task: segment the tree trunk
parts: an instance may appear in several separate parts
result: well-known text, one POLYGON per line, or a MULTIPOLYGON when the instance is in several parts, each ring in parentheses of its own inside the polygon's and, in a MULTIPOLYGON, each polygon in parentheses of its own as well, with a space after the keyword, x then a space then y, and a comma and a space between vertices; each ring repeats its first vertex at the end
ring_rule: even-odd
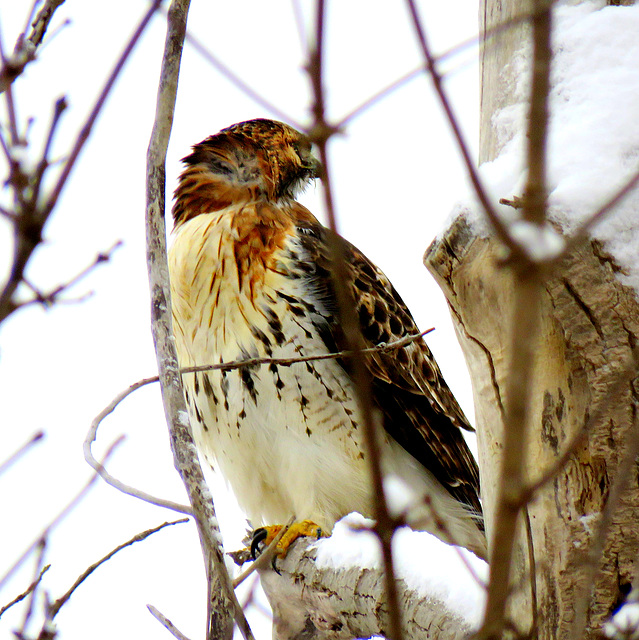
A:
MULTIPOLYGON (((639 335, 639 306, 634 292, 617 279, 618 267, 599 242, 592 240, 574 249, 547 280, 543 296, 541 330, 535 345, 536 357, 530 412, 532 426, 527 444, 526 478, 532 482, 554 465, 574 437, 586 428, 587 432, 557 476, 538 490, 528 508, 535 563, 538 617, 533 615, 529 554, 525 518, 521 518, 511 579, 516 595, 511 600, 510 617, 520 631, 529 631, 536 617, 540 638, 570 638, 579 627, 579 618, 585 616, 585 638, 601 637, 600 626, 630 591, 639 547, 639 485, 636 458, 635 418, 639 380, 636 376, 635 349, 639 335), (613 496, 621 487, 619 480, 627 482, 619 500, 613 496), (629 442, 635 454, 626 455, 629 442), (611 514, 610 526, 604 523, 611 514)), ((484 507, 490 541, 501 460, 505 379, 513 303, 513 274, 499 259, 504 254, 496 238, 480 236, 462 216, 426 251, 425 263, 445 293, 472 378, 484 507)), ((506 140, 499 141, 490 121, 495 111, 514 102, 515 78, 508 64, 529 28, 521 23, 488 39, 482 54, 481 160, 495 159, 506 140)), ((480 12, 483 29, 490 29, 529 10, 529 0, 485 0, 480 12)))

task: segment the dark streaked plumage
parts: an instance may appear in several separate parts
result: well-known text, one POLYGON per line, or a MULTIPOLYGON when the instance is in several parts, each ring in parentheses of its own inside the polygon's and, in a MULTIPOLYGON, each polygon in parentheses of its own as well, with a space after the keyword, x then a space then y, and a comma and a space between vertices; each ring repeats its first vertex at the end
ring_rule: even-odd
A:
MULTIPOLYGON (((333 268, 327 240, 330 232, 293 198, 319 169, 307 138, 287 125, 269 120, 255 120, 230 127, 194 146, 178 185, 173 212, 177 231, 170 259, 176 341, 182 366, 227 362, 258 356, 286 357, 338 351, 343 346, 331 272, 333 268)), ((198 446, 210 462, 219 466, 254 525, 286 521, 291 516, 312 520, 328 531, 337 519, 354 509, 370 516, 374 498, 370 493, 360 423, 347 361, 302 362, 291 366, 268 365, 229 371, 185 375, 185 385, 198 446)), ((418 340, 397 351, 379 352, 367 358, 376 406, 382 416, 385 434, 382 450, 384 471, 399 476, 418 496, 426 493, 455 541, 485 556, 477 466, 459 430, 470 428, 424 340, 418 340)), ((409 311, 385 275, 352 245, 342 240, 347 261, 348 286, 352 292, 365 343, 371 346, 419 333, 409 311)), ((444 538, 427 509, 421 510, 418 525, 444 538)))

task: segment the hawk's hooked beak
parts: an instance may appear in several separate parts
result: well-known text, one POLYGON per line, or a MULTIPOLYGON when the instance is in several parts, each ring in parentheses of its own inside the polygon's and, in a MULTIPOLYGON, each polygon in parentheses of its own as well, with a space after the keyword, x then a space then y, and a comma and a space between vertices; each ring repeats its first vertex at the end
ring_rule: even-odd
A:
POLYGON ((318 178, 322 179, 324 176, 324 168, 321 162, 315 156, 311 156, 311 161, 306 167, 309 171, 310 177, 314 179, 318 178))

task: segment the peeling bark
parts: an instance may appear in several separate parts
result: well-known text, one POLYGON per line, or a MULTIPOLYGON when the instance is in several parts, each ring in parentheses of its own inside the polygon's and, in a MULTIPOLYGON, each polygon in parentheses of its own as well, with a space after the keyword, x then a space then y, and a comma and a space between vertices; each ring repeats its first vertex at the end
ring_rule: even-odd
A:
MULTIPOLYGON (((616 383, 629 367, 633 368, 635 347, 639 331, 639 307, 633 291, 624 286, 616 276, 617 268, 598 242, 585 243, 570 253, 545 285, 541 333, 537 343, 532 407, 533 425, 528 443, 526 477, 532 482, 554 463, 596 408, 606 404, 602 418, 596 421, 561 473, 537 492, 529 508, 535 554, 540 617, 540 638, 569 638, 577 599, 587 594, 590 585, 589 550, 617 468, 623 457, 635 416, 639 378, 620 384, 616 383), (619 392, 610 397, 615 383, 619 392)), ((455 221, 442 238, 429 247, 424 260, 448 299, 459 340, 470 370, 474 393, 484 506, 490 538, 503 432, 502 410, 504 382, 509 373, 506 367, 514 282, 509 269, 498 263, 500 249, 494 239, 477 237, 462 216, 455 221)), ((587 615, 587 637, 597 636, 601 625, 628 592, 639 550, 639 488, 636 475, 621 499, 606 540, 602 560, 598 560, 593 599, 587 615)), ((527 629, 530 624, 529 568, 524 527, 520 527, 513 583, 520 588, 510 613, 518 628, 527 629)))
MULTIPOLYGON (((317 567, 315 563, 316 552, 309 540, 299 539, 284 560, 278 560, 279 575, 271 569, 260 571, 262 585, 272 607, 274 616, 273 637, 277 640, 346 640, 384 634, 384 630, 388 628, 388 617, 383 576, 381 570, 356 567, 334 569, 317 567)), ((460 640, 469 636, 473 630, 468 623, 438 598, 408 588, 401 578, 397 581, 403 625, 404 640, 422 640, 433 638, 444 640, 460 640)))

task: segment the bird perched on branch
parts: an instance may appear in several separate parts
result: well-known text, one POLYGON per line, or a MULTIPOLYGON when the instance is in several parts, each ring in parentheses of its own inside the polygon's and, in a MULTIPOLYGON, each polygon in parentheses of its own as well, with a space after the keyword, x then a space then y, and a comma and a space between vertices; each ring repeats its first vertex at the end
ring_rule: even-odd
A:
MULTIPOLYGON (((259 119, 233 125, 195 145, 179 179, 173 210, 175 237, 169 259, 176 344, 181 367, 230 363, 251 358, 294 358, 339 352, 345 345, 336 287, 341 286, 356 312, 363 346, 370 347, 419 333, 413 318, 386 276, 355 247, 328 231, 295 197, 321 171, 307 137, 284 123, 259 119), (336 268, 333 239, 338 241, 344 261, 340 283, 332 276, 336 268)), ((336 521, 353 510, 372 517, 376 498, 372 493, 362 427, 363 411, 357 403, 351 362, 343 356, 337 359, 263 364, 184 374, 185 392, 197 446, 208 462, 221 470, 253 526, 285 523, 293 515, 300 521, 292 537, 316 531, 330 532, 336 521)), ((421 338, 398 349, 365 354, 364 361, 370 380, 374 416, 380 420, 381 469, 400 478, 421 505, 410 523, 486 557, 486 546, 479 494, 478 468, 460 432, 470 427, 426 343, 421 338)))

